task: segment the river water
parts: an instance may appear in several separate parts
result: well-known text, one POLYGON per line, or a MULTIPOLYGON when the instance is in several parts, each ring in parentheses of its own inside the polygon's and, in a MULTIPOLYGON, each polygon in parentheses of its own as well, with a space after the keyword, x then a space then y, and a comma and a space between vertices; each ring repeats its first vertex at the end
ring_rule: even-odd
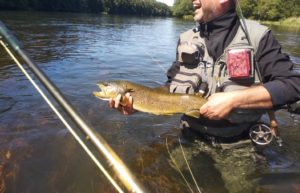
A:
MULTIPOLYGON (((107 102, 101 101, 92 96, 93 91, 98 90, 96 83, 100 80, 125 79, 153 87, 163 84, 166 79, 165 72, 175 57, 175 51, 178 35, 193 26, 193 22, 184 21, 171 18, 144 18, 121 16, 106 16, 87 14, 59 13, 1 12, 0 18, 15 34, 31 57, 56 85, 90 125, 100 133, 123 160, 144 187, 150 192, 190 192, 189 186, 184 181, 171 160, 172 156, 176 161, 178 166, 186 177, 192 189, 196 192, 196 187, 191 179, 183 155, 186 156, 201 191, 206 193, 237 192, 300 192, 300 169, 299 165, 300 155, 300 116, 288 113, 284 110, 277 112, 282 137, 284 141, 283 147, 279 148, 275 144, 269 147, 260 149, 259 153, 255 153, 251 144, 245 147, 226 150, 216 149, 197 140, 195 141, 181 137, 179 126, 180 115, 168 116, 157 116, 141 113, 125 116, 108 107, 107 102), (185 154, 181 152, 178 139, 180 136, 185 154), (168 139, 169 154, 167 150, 166 139, 168 139)), ((12 61, 1 47, 0 55, 0 192, 19 193, 70 193, 98 193, 117 192, 89 158, 12 61)), ((274 34, 295 63, 300 65, 300 34, 296 32, 286 32, 276 29, 274 34)))

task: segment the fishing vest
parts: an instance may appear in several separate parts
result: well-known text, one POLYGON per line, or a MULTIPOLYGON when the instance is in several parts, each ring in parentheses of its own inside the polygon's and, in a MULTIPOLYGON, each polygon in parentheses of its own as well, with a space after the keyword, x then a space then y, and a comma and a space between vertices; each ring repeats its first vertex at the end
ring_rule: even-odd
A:
MULTIPOLYGON (((170 92, 177 93, 198 94, 202 82, 208 82, 208 87, 204 95, 207 97, 216 92, 224 91, 225 92, 244 88, 260 82, 259 77, 259 72, 256 68, 254 56, 259 45, 260 40, 269 30, 268 28, 254 21, 246 20, 246 23, 249 34, 250 43, 246 36, 245 29, 241 24, 237 31, 236 35, 224 51, 222 55, 215 61, 209 55, 206 47, 204 38, 201 38, 199 31, 192 29, 181 34, 177 49, 177 61, 180 63, 179 70, 176 75, 172 79, 170 85, 170 92), (250 76, 248 77, 235 78, 230 76, 228 69, 228 53, 247 49, 249 52, 249 65, 250 76)), ((239 57, 235 60, 238 61, 239 57)))
MULTIPOLYGON (((194 29, 188 31, 181 34, 177 49, 177 61, 180 63, 178 71, 172 79, 170 83, 169 88, 171 93, 179 93, 196 94, 200 93, 202 96, 207 97, 216 92, 224 92, 242 89, 249 87, 255 84, 260 83, 259 72, 255 63, 255 55, 261 39, 269 30, 268 28, 254 21, 248 20, 244 20, 248 31, 249 37, 246 37, 245 28, 242 21, 235 36, 226 48, 221 56, 215 61, 209 55, 206 47, 204 38, 200 38, 200 32, 194 29), (206 84, 205 88, 200 88, 206 84), (239 65, 245 65, 243 66, 239 68, 239 65)), ((247 121, 253 121, 259 118, 261 116, 255 116, 246 118, 247 121)), ((235 117, 233 122, 240 122, 245 121, 239 116, 235 117)), ((247 110, 242 110, 240 114, 247 114, 247 110)), ((250 111, 255 115, 257 112, 250 111)))

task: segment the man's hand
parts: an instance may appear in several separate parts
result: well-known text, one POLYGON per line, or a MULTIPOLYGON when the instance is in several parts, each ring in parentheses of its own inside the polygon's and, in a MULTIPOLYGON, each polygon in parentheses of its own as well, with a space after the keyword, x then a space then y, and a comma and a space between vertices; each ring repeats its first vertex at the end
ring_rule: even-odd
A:
POLYGON ((209 119, 214 120, 218 120, 226 118, 234 107, 234 93, 228 92, 226 93, 216 93, 212 95, 208 98, 208 100, 200 109, 200 114, 209 119))
POLYGON ((123 96, 120 94, 115 98, 109 100, 109 106, 112 108, 118 109, 119 111, 125 115, 128 115, 133 113, 134 112, 133 105, 133 99, 129 92, 124 95, 126 96, 121 97, 123 96))
POLYGON ((227 118, 229 114, 234 108, 249 109, 271 109, 273 106, 271 97, 268 91, 261 85, 257 86, 254 86, 246 89, 238 90, 227 92, 216 93, 210 96, 207 101, 200 109, 200 114, 209 119, 216 120, 227 118))

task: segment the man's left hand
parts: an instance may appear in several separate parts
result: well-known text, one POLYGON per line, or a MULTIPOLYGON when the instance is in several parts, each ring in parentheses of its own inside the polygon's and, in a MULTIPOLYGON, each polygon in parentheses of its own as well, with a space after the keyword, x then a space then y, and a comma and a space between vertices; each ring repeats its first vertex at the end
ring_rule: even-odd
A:
POLYGON ((208 100, 200 109, 200 114, 205 117, 212 120, 218 120, 226 118, 234 107, 234 93, 230 92, 225 92, 227 93, 216 93, 212 95, 208 98, 208 100))
POLYGON ((272 100, 271 96, 264 86, 258 85, 259 86, 254 86, 246 89, 236 90, 235 91, 215 93, 209 97, 207 102, 200 108, 200 114, 205 117, 209 119, 216 120, 227 118, 229 114, 234 108, 249 109, 270 109, 273 107, 272 100))

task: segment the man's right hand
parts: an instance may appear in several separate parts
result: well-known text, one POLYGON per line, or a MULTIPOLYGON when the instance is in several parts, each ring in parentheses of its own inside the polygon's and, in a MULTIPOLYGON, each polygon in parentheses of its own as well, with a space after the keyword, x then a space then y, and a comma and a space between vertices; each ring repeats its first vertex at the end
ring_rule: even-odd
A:
POLYGON ((119 111, 125 115, 133 114, 132 113, 136 111, 133 108, 133 99, 129 92, 124 95, 126 96, 122 96, 120 93, 116 98, 109 100, 109 106, 112 108, 118 109, 119 111))

